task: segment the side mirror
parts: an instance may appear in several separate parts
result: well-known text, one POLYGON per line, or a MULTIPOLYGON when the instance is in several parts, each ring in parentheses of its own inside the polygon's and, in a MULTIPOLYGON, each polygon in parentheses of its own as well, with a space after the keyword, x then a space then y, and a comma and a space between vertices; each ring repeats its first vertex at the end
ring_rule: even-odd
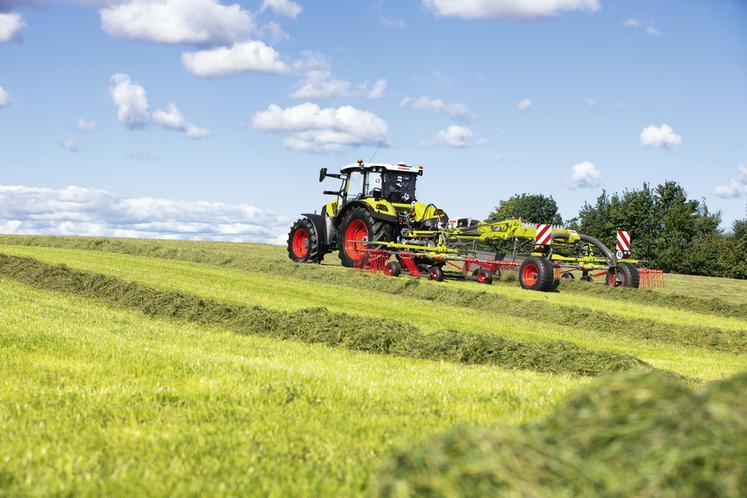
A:
POLYGON ((319 182, 322 182, 327 176, 327 168, 322 168, 320 169, 319 178, 319 182))

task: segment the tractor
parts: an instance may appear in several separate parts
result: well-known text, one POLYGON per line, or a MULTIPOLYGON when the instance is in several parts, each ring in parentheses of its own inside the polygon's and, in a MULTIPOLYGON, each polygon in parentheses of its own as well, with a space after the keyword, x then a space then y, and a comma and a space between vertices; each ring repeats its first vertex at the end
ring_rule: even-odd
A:
POLYGON ((331 177, 341 181, 339 189, 322 192, 336 198, 322 205, 320 214, 305 213, 291 227, 288 240, 288 255, 295 262, 320 263, 327 253, 338 251, 342 266, 352 267, 361 264, 373 242, 404 242, 408 240, 408 233, 415 231, 434 231, 447 228, 448 218, 444 212, 433 204, 418 201, 416 197, 416 179, 423 174, 423 167, 399 164, 375 163, 367 164, 360 160, 355 163, 342 167, 339 173, 329 173, 325 167, 320 170, 319 182, 331 177))

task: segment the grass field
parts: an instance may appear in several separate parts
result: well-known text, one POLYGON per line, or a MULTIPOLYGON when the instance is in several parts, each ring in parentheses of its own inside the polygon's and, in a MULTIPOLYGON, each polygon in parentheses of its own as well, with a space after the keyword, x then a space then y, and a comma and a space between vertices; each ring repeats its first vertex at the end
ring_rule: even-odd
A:
POLYGON ((334 254, 321 266, 292 265, 282 247, 222 243, 0 236, 0 254, 31 259, 51 277, 25 279, 9 269, 0 276, 0 496, 98 495, 145 495, 362 496, 390 453, 437 435, 458 424, 470 427, 512 427, 544 417, 592 378, 561 369, 548 374, 538 361, 560 349, 597 358, 629 358, 682 376, 695 387, 747 370, 747 282, 669 275, 667 288, 647 291, 619 291, 576 283, 562 285, 558 293, 543 294, 524 291, 511 281, 488 286, 454 280, 442 284, 364 274, 338 267, 334 254), (403 349, 362 346, 341 335, 332 341, 295 334, 279 340, 225 317, 244 309, 314 321, 314 309, 327 308, 334 320, 392 320, 425 336, 453 338, 452 345, 431 356, 441 361, 419 359, 411 342, 403 349), (468 364, 460 336, 507 340, 525 357, 535 358, 520 369, 504 368, 518 363, 468 364), (227 309, 224 317, 201 320, 198 312, 154 311, 128 300, 133 289, 121 281, 133 283, 160 299, 183 296, 214 310, 227 309), (119 293, 113 301, 95 289, 55 284, 62 263, 69 280, 105 282, 119 293))

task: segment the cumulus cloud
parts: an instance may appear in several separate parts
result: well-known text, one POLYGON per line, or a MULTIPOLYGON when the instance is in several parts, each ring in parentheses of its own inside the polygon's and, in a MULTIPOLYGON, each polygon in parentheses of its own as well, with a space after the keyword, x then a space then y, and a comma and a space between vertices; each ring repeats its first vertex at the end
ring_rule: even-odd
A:
POLYGON ((38 188, 19 186, 0 186, 0 233, 46 235, 74 235, 186 239, 273 243, 284 243, 289 222, 285 217, 250 205, 200 201, 183 201, 143 197, 122 197, 107 191, 72 186, 61 189, 38 188))
POLYGON ((582 11, 597 12, 600 8, 599 0, 467 0, 422 0, 423 5, 433 11, 435 15, 465 18, 545 18, 553 16, 565 11, 582 11))
POLYGON ((81 131, 93 131, 97 129, 98 125, 95 120, 89 120, 82 118, 78 118, 75 124, 75 128, 81 131))
POLYGON ((371 112, 363 111, 351 106, 321 108, 315 104, 309 102, 285 108, 272 104, 264 111, 258 112, 253 116, 252 125, 255 129, 270 133, 281 133, 291 135, 284 139, 284 146, 296 150, 312 152, 326 152, 338 150, 344 146, 374 145, 383 143, 388 134, 388 123, 371 112))
MULTIPOLYGON (((8 13, 0 12, 0 43, 8 42, 17 38, 20 34, 25 25, 21 15, 12 12, 8 13)), ((0 1, 0 6, 3 4, 0 1)))
POLYGON ((572 167, 571 174, 566 181, 572 189, 597 188, 601 183, 601 173, 590 161, 584 161, 584 162, 577 164, 572 167))
POLYGON ((130 39, 177 44, 181 43, 204 44, 230 43, 247 37, 254 28, 254 23, 250 13, 237 4, 223 5, 216 0, 132 0, 125 2, 114 2, 100 10, 102 29, 110 35, 130 39))
POLYGON ((682 142, 682 137, 674 132, 672 128, 666 124, 662 124, 659 128, 652 124, 642 130, 640 137, 641 146, 650 147, 654 147, 670 149, 678 145, 682 142))
POLYGON ((629 18, 623 22, 623 26, 627 28, 638 29, 641 25, 641 21, 635 18, 629 18))
POLYGON ((10 102, 10 96, 8 92, 2 87, 0 87, 0 108, 7 106, 10 102))
POLYGON ((297 89, 292 92, 290 96, 293 98, 307 100, 323 100, 341 97, 364 97, 370 99, 377 99, 382 97, 388 84, 388 80, 384 79, 379 79, 371 87, 367 81, 361 84, 356 88, 352 90, 350 81, 337 79, 332 76, 331 72, 326 69, 312 69, 307 72, 305 77, 297 89))
POLYGON ((289 34, 285 31, 279 23, 273 21, 268 23, 261 26, 257 31, 257 35, 261 38, 267 39, 274 43, 277 43, 289 40, 291 38, 289 34))
POLYGON ((112 100, 117 107, 117 118, 119 122, 131 129, 143 128, 150 120, 148 109, 149 104, 144 87, 138 84, 132 82, 128 74, 122 73, 116 73, 111 78, 109 91, 112 100))
POLYGON ((532 107, 533 103, 530 99, 522 99, 517 103, 516 108, 519 110, 526 110, 532 107))
POLYGON ((446 129, 439 132, 431 139, 423 143, 423 145, 444 145, 456 148, 463 148, 469 145, 481 145, 488 142, 483 138, 473 140, 473 132, 469 127, 457 125, 449 125, 446 129))
POLYGON ((738 179, 730 179, 726 185, 719 185, 714 190, 714 194, 722 198, 737 198, 747 194, 747 167, 741 164, 738 169, 738 179))
POLYGON ((183 65, 191 72, 200 77, 218 77, 232 75, 245 72, 256 72, 280 74, 286 72, 287 66, 280 58, 279 54, 271 47, 260 41, 249 41, 235 44, 229 47, 222 47, 194 52, 186 52, 182 54, 183 65))
POLYGON ((269 8, 271 10, 277 14, 288 17, 293 18, 297 17, 302 12, 302 8, 298 3, 288 0, 264 0, 262 7, 263 11, 269 8))
POLYGON ((429 110, 446 113, 454 117, 465 118, 468 114, 467 108, 464 104, 458 103, 447 103, 438 98, 433 99, 426 96, 422 96, 418 98, 408 97, 403 98, 399 105, 403 108, 407 107, 418 110, 429 110))
POLYGON ((79 143, 75 139, 69 138, 63 140, 59 142, 60 146, 64 149, 71 152, 77 152, 81 150, 79 143))
POLYGON ((157 109, 151 115, 147 96, 144 87, 131 81, 129 75, 122 73, 117 73, 111 77, 110 93, 112 100, 117 107, 117 113, 118 121, 130 129, 141 129, 152 122, 165 128, 183 133, 187 138, 196 139, 201 139, 209 136, 209 131, 186 120, 176 105, 172 103, 168 104, 165 110, 157 109))

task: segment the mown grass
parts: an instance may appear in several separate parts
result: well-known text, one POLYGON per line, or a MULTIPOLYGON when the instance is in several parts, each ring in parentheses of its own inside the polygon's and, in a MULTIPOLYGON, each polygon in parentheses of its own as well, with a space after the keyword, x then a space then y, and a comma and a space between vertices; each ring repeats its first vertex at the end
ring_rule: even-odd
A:
POLYGON ((634 372, 605 378, 584 390, 545 419, 519 427, 490 429, 461 427, 444 435, 395 454, 372 482, 373 496, 398 498, 444 496, 477 497, 494 496, 521 496, 537 498, 619 496, 689 498, 712 497, 741 498, 747 489, 747 475, 744 471, 747 460, 747 372, 713 384, 695 393, 677 379, 653 373, 634 372))
MULTIPOLYGON (((278 310, 297 310, 313 306, 324 306, 330 310, 372 317, 396 317, 418 326, 423 331, 446 329, 502 335, 524 341, 549 339, 567 340, 586 348, 631 354, 659 368, 675 371, 689 377, 716 379, 743 369, 747 361, 744 356, 659 341, 643 341, 631 338, 627 332, 617 335, 603 335, 593 327, 586 329, 572 327, 555 320, 554 308, 539 309, 537 315, 550 314, 551 321, 540 326, 513 310, 510 304, 492 311, 469 309, 456 306, 447 306, 435 301, 399 296, 394 299, 387 293, 359 289, 354 292, 340 292, 339 286, 278 277, 198 264, 109 253, 64 249, 4 246, 0 252, 31 256, 47 263, 64 263, 75 269, 105 274, 166 290, 180 290, 226 303, 259 305, 278 310)), ((422 289, 449 292, 447 286, 423 281, 422 289)), ((638 329, 648 333, 645 325, 622 321, 621 328, 638 329)), ((393 279, 375 277, 341 269, 354 277, 388 281, 393 279)), ((519 293, 530 296, 542 295, 515 289, 519 293)), ((672 327, 671 334, 683 333, 678 327, 672 327)), ((710 317, 703 314, 704 321, 710 317)))
POLYGON ((299 343, 239 335, 221 328, 145 317, 137 312, 107 307, 73 295, 37 290, 0 278, 0 496, 361 496, 373 473, 389 450, 437 433, 459 422, 472 425, 524 423, 545 412, 585 380, 581 378, 365 354, 299 343))
MULTIPOLYGON (((253 244, 240 244, 236 243, 152 240, 108 238, 19 236, 0 235, 0 244, 63 248, 110 252, 161 258, 224 266, 255 272, 260 272, 354 287, 374 286, 378 290, 392 293, 411 292, 422 283, 411 280, 390 281, 386 279, 375 281, 358 278, 348 273, 343 276, 333 270, 345 272, 339 265, 335 254, 328 255, 324 265, 288 265, 287 253, 284 247, 253 244)), ((666 280, 672 283, 663 289, 637 290, 610 289, 603 285, 588 285, 578 282, 564 282, 561 288, 562 292, 598 297, 609 304, 609 300, 647 306, 652 305, 729 317, 747 319, 747 289, 747 281, 680 275, 667 275, 666 280)), ((517 289, 516 281, 492 287, 517 289)), ((571 297, 565 304, 574 304, 571 297)))
POLYGON ((446 330, 425 334, 407 323, 390 319, 370 319, 343 313, 331 313, 323 308, 308 308, 292 312, 276 311, 257 306, 230 305, 183 293, 165 291, 103 275, 72 270, 63 265, 47 265, 36 260, 0 254, 0 276, 12 278, 31 286, 84 296, 108 305, 118 306, 140 311, 149 316, 177 319, 203 324, 220 325, 242 334, 251 334, 380 354, 472 364, 487 364, 510 368, 591 376, 607 372, 637 368, 650 368, 645 363, 630 355, 585 349, 564 341, 541 341, 523 342, 495 335, 458 332, 446 330))

